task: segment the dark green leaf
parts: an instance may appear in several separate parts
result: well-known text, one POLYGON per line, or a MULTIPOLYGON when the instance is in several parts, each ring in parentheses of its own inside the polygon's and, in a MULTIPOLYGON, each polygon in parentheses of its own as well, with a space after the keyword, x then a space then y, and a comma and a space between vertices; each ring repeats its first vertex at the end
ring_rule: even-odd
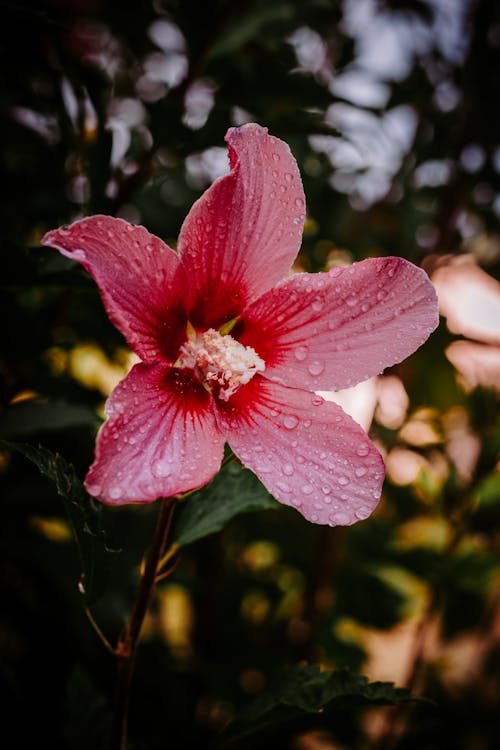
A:
POLYGON ((175 529, 174 540, 179 546, 184 546, 204 537, 217 532, 224 528, 234 517, 240 514, 260 510, 275 509, 280 506, 270 495, 254 474, 234 464, 230 464, 221 471, 211 484, 188 499, 179 512, 175 529))
POLYGON ((98 424, 98 418, 95 411, 83 405, 69 403, 63 399, 49 401, 26 401, 9 407, 0 415, 0 438, 17 438, 22 437, 43 431, 49 431, 60 430, 78 426, 92 426, 98 424))
POLYGON ((108 574, 117 551, 107 547, 106 536, 101 523, 102 507, 88 495, 73 469, 62 456, 53 453, 44 447, 0 441, 6 448, 20 453, 36 465, 40 472, 54 483, 58 493, 64 501, 65 507, 79 551, 82 572, 79 587, 89 604, 96 600, 105 590, 108 574))
POLYGON ((381 705, 393 705, 413 699, 408 690, 395 687, 392 683, 378 682, 370 683, 365 676, 353 673, 348 670, 322 671, 317 666, 300 664, 291 668, 264 693, 238 714, 224 732, 222 738, 222 744, 229 744, 238 739, 269 730, 309 714, 320 714, 325 717, 329 710, 370 704, 381 705))

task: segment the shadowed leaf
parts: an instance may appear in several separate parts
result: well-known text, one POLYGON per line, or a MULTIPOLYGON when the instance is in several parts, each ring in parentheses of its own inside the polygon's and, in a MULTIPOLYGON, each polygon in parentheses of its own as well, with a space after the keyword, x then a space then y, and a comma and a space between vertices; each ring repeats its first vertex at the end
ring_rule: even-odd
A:
POLYGON ((380 682, 370 683, 366 677, 346 670, 330 671, 321 671, 317 666, 300 664, 289 669, 272 686, 238 714, 226 729, 221 737, 221 745, 228 745, 237 740, 267 731, 312 714, 320 714, 322 718, 326 718, 330 710, 367 705, 394 705, 413 699, 408 690, 395 687, 392 683, 380 682))
POLYGON ((107 546, 105 533, 102 527, 101 519, 102 509, 86 492, 81 481, 77 477, 72 466, 68 464, 62 456, 53 453, 44 447, 1 441, 6 448, 21 454, 37 466, 40 472, 55 484, 58 494, 62 497, 78 548, 82 573, 79 583, 79 589, 84 594, 87 604, 92 603, 102 595, 105 590, 109 571, 117 551, 107 546))
POLYGON ((47 431, 60 430, 80 426, 94 426, 99 420, 94 410, 82 405, 69 403, 63 399, 44 401, 26 401, 8 407, 0 416, 0 438, 16 438, 34 434, 40 431, 47 431))
POLYGON ((209 486, 197 492, 184 503, 179 511, 175 528, 174 537, 175 543, 181 547, 221 530, 236 516, 240 514, 259 510, 276 509, 280 507, 267 491, 254 474, 234 464, 230 464, 221 471, 209 486))

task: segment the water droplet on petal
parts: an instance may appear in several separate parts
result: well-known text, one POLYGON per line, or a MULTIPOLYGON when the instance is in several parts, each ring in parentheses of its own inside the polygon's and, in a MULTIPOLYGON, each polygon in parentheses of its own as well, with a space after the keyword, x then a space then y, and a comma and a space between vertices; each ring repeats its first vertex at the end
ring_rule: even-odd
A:
POLYGON ((154 463, 152 467, 152 471, 155 476, 160 478, 164 478, 168 476, 171 472, 169 464, 164 460, 160 459, 154 463))
POLYGON ((313 361, 308 365, 308 369, 309 373, 313 376, 318 376, 324 371, 325 367, 324 363, 317 361, 313 361))
POLYGON ((301 487, 301 492, 302 490, 303 494, 308 495, 312 494, 314 490, 313 486, 309 484, 306 484, 301 487))
POLYGON ((362 444, 357 448, 356 452, 359 457, 365 457, 367 456, 369 452, 369 448, 366 444, 362 444))
POLYGON ((306 359, 308 352, 308 348, 305 346, 300 346, 294 349, 294 355, 297 361, 303 361, 306 359))
POLYGON ((272 157, 275 163, 278 163, 280 160, 280 156, 278 153, 274 152, 272 153, 272 157))
POLYGON ((347 298, 346 302, 349 307, 354 307, 358 302, 358 298, 356 294, 353 293, 347 298))
POLYGON ((369 517, 369 516, 371 512, 370 508, 363 506, 360 507, 355 510, 355 515, 359 520, 363 520, 369 517))
POLYGON ((349 478, 343 475, 340 475, 337 479, 338 484, 342 485, 340 486, 345 486, 349 484, 349 478))
POLYGON ((117 487, 112 487, 109 493, 111 499, 113 500, 117 500, 121 498, 122 494, 122 493, 121 489, 117 487))
POLYGON ((284 417, 283 423, 286 428, 291 430, 296 428, 299 423, 299 419, 296 416, 292 415, 288 415, 284 417))
POLYGON ((318 297, 313 300, 313 301, 311 305, 313 310, 317 312, 319 312, 323 309, 324 305, 324 300, 319 297, 318 297))
POLYGON ((283 473, 288 476, 291 476, 294 472, 294 467, 290 464, 285 464, 282 468, 283 473))
POLYGON ((290 493, 290 487, 284 483, 280 481, 279 480, 276 484, 276 487, 282 492, 286 493, 290 493))
POLYGON ((355 473, 358 478, 360 478, 366 475, 367 471, 367 468, 363 467, 358 467, 357 469, 356 467, 355 473))

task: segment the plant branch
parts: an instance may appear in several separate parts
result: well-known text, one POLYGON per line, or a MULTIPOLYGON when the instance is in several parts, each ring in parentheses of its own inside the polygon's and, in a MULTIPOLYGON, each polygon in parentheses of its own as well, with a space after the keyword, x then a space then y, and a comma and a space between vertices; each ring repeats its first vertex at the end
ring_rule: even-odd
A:
POLYGON ((175 498, 166 498, 161 501, 156 527, 151 545, 142 574, 137 598, 131 614, 117 645, 115 652, 118 663, 118 669, 115 700, 114 722, 111 746, 111 750, 126 750, 128 714, 130 691, 136 651, 143 623, 156 583, 158 566, 166 545, 170 529, 175 503, 175 498))

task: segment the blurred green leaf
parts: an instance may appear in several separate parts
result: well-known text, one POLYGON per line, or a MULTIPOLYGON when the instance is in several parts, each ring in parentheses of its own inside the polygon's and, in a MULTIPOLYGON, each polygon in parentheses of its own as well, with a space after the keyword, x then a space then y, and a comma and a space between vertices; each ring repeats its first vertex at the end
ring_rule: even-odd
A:
POLYGON ((230 464, 221 471, 211 484, 188 499, 181 508, 178 514, 174 535, 174 542, 180 546, 184 546, 223 529, 234 517, 240 514, 260 510, 276 509, 281 507, 271 496, 253 473, 234 464, 230 464))
POLYGON ((8 407, 0 416, 0 438, 15 438, 24 437, 42 431, 51 431, 83 426, 92 426, 98 424, 99 420, 94 410, 83 405, 70 403, 63 399, 50 401, 25 401, 8 407))
POLYGON ((324 718, 329 710, 370 704, 381 705, 394 705, 413 699, 408 690, 395 687, 392 683, 378 682, 370 683, 365 676, 353 673, 348 670, 322 671, 317 666, 300 664, 291 668, 266 691, 238 714, 224 732, 222 738, 222 744, 230 744, 238 739, 270 730, 308 714, 320 714, 324 718))
POLYGON ((82 573, 78 588, 84 596, 88 605, 104 594, 111 566, 118 551, 108 547, 105 533, 102 527, 102 508, 88 495, 73 469, 62 456, 53 453, 44 447, 10 442, 1 440, 1 444, 9 450, 18 452, 36 465, 40 472, 55 484, 58 494, 62 497, 79 552, 82 573))
POLYGON ((500 520, 500 473, 497 472, 485 478, 477 488, 474 496, 476 515, 482 520, 487 520, 492 522, 500 520))

